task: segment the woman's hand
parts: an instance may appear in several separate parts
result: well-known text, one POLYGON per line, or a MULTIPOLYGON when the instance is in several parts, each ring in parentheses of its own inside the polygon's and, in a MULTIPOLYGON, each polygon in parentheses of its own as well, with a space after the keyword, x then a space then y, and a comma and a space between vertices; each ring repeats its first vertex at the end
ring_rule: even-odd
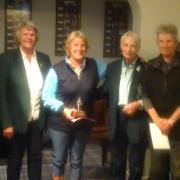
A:
POLYGON ((14 136, 15 130, 14 132, 14 127, 12 126, 8 127, 4 129, 3 128, 3 133, 4 137, 8 138, 6 139, 10 139, 14 136))
POLYGON ((172 127, 168 120, 169 119, 163 118, 158 118, 158 120, 157 118, 155 122, 158 127, 159 127, 163 134, 169 134, 171 127, 172 127))
POLYGON ((83 111, 78 112, 77 109, 73 108, 64 108, 63 113, 66 119, 66 120, 71 121, 71 120, 76 118, 80 118, 84 119, 88 117, 87 116, 85 112, 83 111))
POLYGON ((172 129, 172 124, 170 123, 168 118, 161 117, 157 112, 153 106, 147 109, 148 113, 153 121, 159 128, 163 134, 169 134, 171 127, 172 129))
POLYGON ((66 119, 69 121, 75 118, 76 118, 77 114, 77 110, 73 108, 67 108, 65 107, 63 111, 63 113, 66 119))

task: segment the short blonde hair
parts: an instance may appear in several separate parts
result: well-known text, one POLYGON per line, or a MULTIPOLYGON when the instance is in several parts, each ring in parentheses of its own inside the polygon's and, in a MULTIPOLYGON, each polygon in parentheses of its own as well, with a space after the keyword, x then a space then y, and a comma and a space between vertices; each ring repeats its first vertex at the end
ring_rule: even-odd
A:
POLYGON ((77 37, 81 38, 85 44, 86 48, 86 51, 89 47, 89 46, 87 38, 83 32, 78 30, 74 31, 73 31, 70 33, 65 41, 65 45, 64 48, 66 52, 66 53, 69 57, 70 53, 69 55, 69 47, 72 41, 77 37))
POLYGON ((139 36, 135 33, 132 31, 128 31, 122 35, 120 39, 120 45, 121 47, 123 43, 127 37, 130 37, 134 39, 135 43, 137 48, 140 48, 141 44, 141 40, 139 36))
POLYGON ((167 24, 163 24, 159 25, 156 32, 157 37, 158 39, 158 35, 162 33, 164 33, 171 34, 173 38, 177 43, 178 41, 178 32, 177 27, 173 24, 169 24, 171 23, 167 24))
POLYGON ((39 33, 37 28, 34 22, 29 20, 25 21, 22 21, 18 26, 15 33, 16 42, 19 44, 20 43, 20 39, 21 31, 23 28, 32 29, 33 29, 36 35, 36 43, 38 41, 39 37, 39 33))

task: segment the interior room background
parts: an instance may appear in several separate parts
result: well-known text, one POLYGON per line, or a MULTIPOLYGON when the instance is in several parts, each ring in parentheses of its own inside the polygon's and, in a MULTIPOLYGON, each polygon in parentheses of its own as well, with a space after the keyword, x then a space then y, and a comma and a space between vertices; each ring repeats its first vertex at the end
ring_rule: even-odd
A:
MULTIPOLYGON (((179 9, 180 5, 180 1, 178 0, 128 0, 132 11, 132 30, 139 34, 142 40, 142 46, 139 54, 147 60, 151 58, 157 54, 158 50, 156 44, 155 34, 156 28, 160 23, 174 23, 180 31, 180 20, 179 22, 180 13, 179 9)), ((104 16, 105 0, 81 0, 81 30, 87 35, 89 42, 90 48, 87 55, 98 58, 107 63, 113 60, 113 58, 104 58, 103 55, 104 29, 104 16)), ((32 19, 38 27, 40 35, 39 41, 36 48, 50 55, 53 64, 63 58, 59 56, 55 56, 55 20, 56 0, 32 0, 32 19)), ((5 20, 5 15, 4 0, 0 0, 0 53, 4 51, 4 36, 5 30, 4 26, 5 20)))

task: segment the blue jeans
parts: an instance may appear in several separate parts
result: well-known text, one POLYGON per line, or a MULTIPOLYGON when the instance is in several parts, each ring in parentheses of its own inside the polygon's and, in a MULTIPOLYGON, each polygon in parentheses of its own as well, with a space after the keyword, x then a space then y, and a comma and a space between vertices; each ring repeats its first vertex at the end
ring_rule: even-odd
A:
POLYGON ((91 131, 91 128, 86 128, 84 129, 79 129, 68 132, 53 130, 54 129, 49 129, 50 135, 52 141, 53 149, 53 153, 52 172, 53 176, 63 176, 64 174, 65 165, 67 160, 68 155, 69 153, 70 159, 70 180, 77 180, 81 179, 82 175, 82 169, 83 156, 88 139, 89 136, 91 131))

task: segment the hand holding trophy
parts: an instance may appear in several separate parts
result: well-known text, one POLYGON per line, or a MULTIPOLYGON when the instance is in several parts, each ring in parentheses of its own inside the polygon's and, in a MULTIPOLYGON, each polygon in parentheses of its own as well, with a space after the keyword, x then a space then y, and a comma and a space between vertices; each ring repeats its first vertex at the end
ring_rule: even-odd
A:
POLYGON ((78 98, 76 104, 77 108, 76 106, 76 110, 75 108, 66 108, 68 107, 64 108, 63 112, 64 114, 64 115, 69 122, 69 120, 73 122, 74 122, 78 120, 87 118, 86 114, 82 109, 82 102, 80 98, 78 98))

